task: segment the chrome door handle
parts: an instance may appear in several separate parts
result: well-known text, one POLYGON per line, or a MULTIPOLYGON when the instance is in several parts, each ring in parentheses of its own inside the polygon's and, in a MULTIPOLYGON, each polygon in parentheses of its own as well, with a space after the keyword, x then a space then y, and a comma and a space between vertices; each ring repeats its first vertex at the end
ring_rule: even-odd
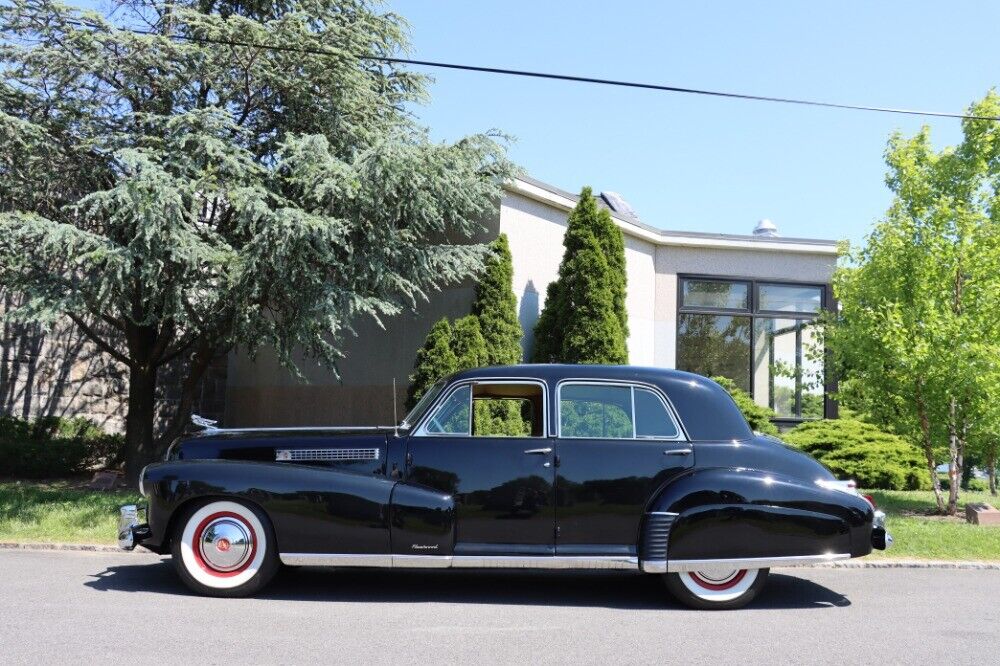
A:
POLYGON ((544 448, 529 449, 524 451, 525 454, 534 455, 543 455, 551 453, 553 449, 550 447, 546 447, 544 448))
POLYGON ((690 455, 693 451, 689 448, 684 448, 682 449, 670 449, 663 451, 664 455, 676 456, 677 455, 690 455))

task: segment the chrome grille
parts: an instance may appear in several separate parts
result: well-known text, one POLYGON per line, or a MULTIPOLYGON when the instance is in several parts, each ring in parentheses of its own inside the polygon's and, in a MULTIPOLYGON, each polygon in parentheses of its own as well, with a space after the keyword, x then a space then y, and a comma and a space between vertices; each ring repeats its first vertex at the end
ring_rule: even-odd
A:
POLYGON ((379 448, 324 448, 322 449, 282 449, 276 450, 276 461, 362 461, 379 459, 379 448))

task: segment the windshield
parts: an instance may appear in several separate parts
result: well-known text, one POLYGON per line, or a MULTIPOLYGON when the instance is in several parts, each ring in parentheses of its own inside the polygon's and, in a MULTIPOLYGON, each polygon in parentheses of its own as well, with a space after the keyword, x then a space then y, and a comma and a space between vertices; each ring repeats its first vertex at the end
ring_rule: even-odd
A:
POLYGON ((399 425, 404 426, 412 426, 423 414, 443 389, 446 381, 443 379, 437 382, 428 389, 409 413, 404 418, 399 425))

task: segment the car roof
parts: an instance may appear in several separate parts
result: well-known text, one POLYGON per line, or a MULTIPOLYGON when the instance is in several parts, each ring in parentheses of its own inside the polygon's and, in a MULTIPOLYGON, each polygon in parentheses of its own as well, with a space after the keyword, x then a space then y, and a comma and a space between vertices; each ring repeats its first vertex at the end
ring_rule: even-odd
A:
POLYGON ((499 378, 513 378, 538 379, 554 382, 570 379, 591 379, 656 382, 667 380, 701 383, 711 381, 702 376, 673 369, 625 365, 571 364, 521 364, 517 365, 481 367, 457 372, 449 377, 449 381, 457 380, 499 378))

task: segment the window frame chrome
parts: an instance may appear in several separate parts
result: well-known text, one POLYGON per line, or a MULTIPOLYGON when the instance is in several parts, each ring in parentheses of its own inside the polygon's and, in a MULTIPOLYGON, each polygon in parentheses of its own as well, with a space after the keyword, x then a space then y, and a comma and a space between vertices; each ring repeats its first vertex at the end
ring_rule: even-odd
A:
POLYGON ((555 418, 555 427, 552 436, 564 440, 602 440, 620 442, 691 442, 684 425, 668 396, 657 386, 648 382, 636 381, 606 380, 591 378, 565 378, 558 381, 556 385, 555 418), (630 397, 632 408, 632 428, 633 436, 629 438, 601 437, 586 437, 564 436, 561 431, 561 392, 564 384, 581 385, 618 386, 630 389, 630 397), (673 419, 678 431, 677 435, 673 437, 643 437, 637 436, 637 426, 635 412, 634 392, 636 388, 649 391, 659 398, 669 416, 673 419))
POLYGON ((548 384, 543 380, 532 377, 521 378, 511 377, 500 377, 496 378, 476 378, 460 380, 445 388, 421 418, 419 424, 415 426, 412 437, 443 438, 498 439, 511 440, 538 440, 548 438, 549 426, 549 407, 548 384), (472 434, 474 398, 474 389, 475 385, 529 385, 542 387, 542 422, 541 435, 515 436, 479 436, 472 434), (469 432, 460 434, 436 433, 427 431, 427 425, 441 406, 457 391, 466 386, 470 387, 470 403, 469 432))

